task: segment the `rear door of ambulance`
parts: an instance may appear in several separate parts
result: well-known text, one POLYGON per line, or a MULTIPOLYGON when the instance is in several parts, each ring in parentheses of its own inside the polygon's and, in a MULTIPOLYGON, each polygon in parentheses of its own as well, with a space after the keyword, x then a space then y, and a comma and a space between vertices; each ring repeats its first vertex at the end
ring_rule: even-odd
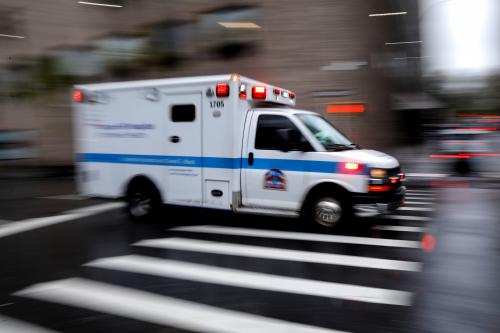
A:
POLYGON ((164 112, 165 131, 163 137, 163 141, 164 153, 167 157, 165 161, 166 165, 164 179, 166 199, 168 203, 193 206, 198 206, 202 204, 202 138, 201 127, 202 121, 201 106, 202 97, 201 93, 195 92, 186 92, 186 93, 164 94, 165 107, 164 112))

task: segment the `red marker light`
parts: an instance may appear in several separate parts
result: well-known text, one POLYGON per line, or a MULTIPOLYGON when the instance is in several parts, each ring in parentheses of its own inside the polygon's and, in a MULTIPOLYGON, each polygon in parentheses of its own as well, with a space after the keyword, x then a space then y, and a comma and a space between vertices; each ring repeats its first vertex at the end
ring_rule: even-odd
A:
POLYGON ((276 88, 275 89, 274 87, 273 92, 275 95, 280 95, 281 91, 280 89, 276 88))
POLYGON ((290 92, 289 95, 290 98, 293 99, 295 98, 295 93, 294 92, 290 92))
POLYGON ((229 91, 230 91, 228 83, 218 83, 216 87, 216 96, 219 97, 225 97, 229 96, 229 91))
POLYGON ((265 99, 266 97, 266 87, 260 86, 256 86, 252 87, 252 95, 253 99, 265 99))
POLYGON ((239 88, 239 98, 242 99, 247 99, 247 95, 246 86, 245 84, 241 84, 239 88))
POLYGON ((74 92, 73 90, 72 97, 73 101, 80 103, 83 102, 84 99, 84 95, 82 91, 80 90, 75 90, 74 92))

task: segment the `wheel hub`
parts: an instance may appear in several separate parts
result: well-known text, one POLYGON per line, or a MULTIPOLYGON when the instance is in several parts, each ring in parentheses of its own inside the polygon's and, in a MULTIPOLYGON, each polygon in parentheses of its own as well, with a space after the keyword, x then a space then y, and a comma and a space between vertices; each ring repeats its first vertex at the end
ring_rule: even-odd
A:
POLYGON ((342 214, 342 209, 339 203, 332 201, 321 201, 317 203, 317 204, 314 210, 314 218, 316 222, 322 225, 329 227, 333 227, 338 223, 341 218, 342 214))
POLYGON ((135 193, 131 201, 130 211, 133 216, 139 217, 147 215, 151 210, 151 199, 141 193, 135 193))

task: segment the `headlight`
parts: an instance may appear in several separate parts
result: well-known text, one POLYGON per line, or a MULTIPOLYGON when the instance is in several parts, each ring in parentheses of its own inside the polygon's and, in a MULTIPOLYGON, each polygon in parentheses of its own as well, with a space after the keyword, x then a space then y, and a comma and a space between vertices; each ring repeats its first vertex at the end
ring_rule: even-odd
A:
POLYGON ((376 178, 386 178, 387 176, 387 171, 383 169, 371 169, 370 172, 370 176, 376 178))

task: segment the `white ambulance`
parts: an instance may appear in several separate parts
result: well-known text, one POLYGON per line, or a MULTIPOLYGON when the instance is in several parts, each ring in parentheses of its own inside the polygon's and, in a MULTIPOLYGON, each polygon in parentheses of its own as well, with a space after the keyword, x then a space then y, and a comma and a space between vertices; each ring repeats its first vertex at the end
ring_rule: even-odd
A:
POLYGON ((403 184, 404 176, 396 159, 378 151, 361 149, 347 138, 326 120, 316 113, 295 109, 295 94, 291 91, 234 74, 112 83, 76 85, 73 94, 79 192, 84 195, 114 198, 125 197, 128 204, 128 212, 134 220, 147 220, 158 213, 163 204, 230 210, 234 212, 291 216, 301 216, 322 226, 334 227, 345 221, 355 212, 365 215, 387 213, 398 208, 404 202, 405 188, 403 184))

